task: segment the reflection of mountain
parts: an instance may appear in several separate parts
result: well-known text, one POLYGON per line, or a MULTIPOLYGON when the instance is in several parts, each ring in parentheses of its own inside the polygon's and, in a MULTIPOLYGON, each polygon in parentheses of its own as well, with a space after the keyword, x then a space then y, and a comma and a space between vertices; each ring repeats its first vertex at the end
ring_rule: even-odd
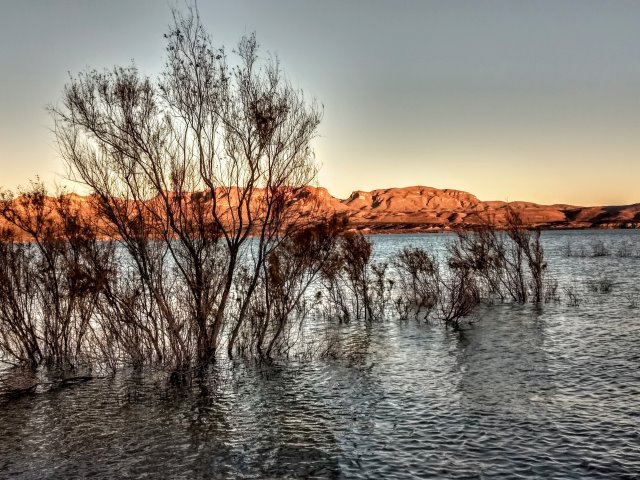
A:
MULTIPOLYGON (((308 215, 315 204, 319 207, 317 211, 324 215, 336 212, 347 214, 353 227, 379 232, 438 231, 471 226, 490 221, 498 226, 504 225, 508 206, 517 212, 525 224, 545 228, 640 228, 640 204, 617 206, 585 207, 561 204, 543 205, 527 202, 482 201, 470 193, 456 190, 415 186, 413 187, 381 189, 368 192, 355 191, 346 199, 342 200, 334 197, 324 188, 308 187, 298 192, 291 200, 298 204, 303 215, 308 215)), ((232 188, 229 194, 220 194, 220 204, 232 209, 237 205, 237 189, 232 188)), ((68 197, 74 205, 91 214, 89 198, 72 194, 68 197)), ((262 191, 255 191, 255 199, 262 196, 262 191)), ((5 224, 0 219, 0 228, 5 224)), ((257 212, 261 208, 256 204, 257 212)))

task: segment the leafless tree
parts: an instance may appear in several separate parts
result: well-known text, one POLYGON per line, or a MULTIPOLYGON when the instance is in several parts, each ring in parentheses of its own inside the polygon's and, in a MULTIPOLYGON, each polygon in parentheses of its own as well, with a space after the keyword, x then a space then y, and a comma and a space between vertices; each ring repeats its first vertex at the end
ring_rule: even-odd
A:
POLYGON ((406 247, 395 256, 394 263, 399 279, 400 290, 397 305, 410 305, 414 310, 417 319, 421 313, 428 320, 433 313, 436 319, 448 326, 458 327, 462 319, 469 316, 479 304, 480 300, 479 277, 467 263, 462 263, 449 260, 447 271, 437 258, 422 248, 412 247, 406 247))
POLYGON ((29 261, 31 257, 31 245, 17 240, 15 232, 5 228, 1 233, 0 244, 0 353, 7 357, 6 361, 27 365, 33 368, 37 367, 43 359, 39 330, 39 317, 36 305, 36 284, 29 278, 32 271, 29 261))
POLYGON ((478 278, 481 295, 489 297, 496 296, 503 300, 507 298, 515 302, 524 303, 530 300, 534 303, 541 303, 544 298, 544 279, 546 268, 539 230, 526 228, 517 213, 508 207, 506 213, 506 230, 498 230, 490 219, 484 224, 467 231, 458 232, 456 240, 449 245, 449 265, 454 268, 468 269, 478 278))
MULTIPOLYGON (((313 204, 302 200, 305 187, 315 178, 316 170, 311 143, 321 119, 320 109, 288 84, 276 59, 261 63, 255 34, 243 37, 234 52, 239 63, 230 66, 225 49, 214 47, 195 8, 183 15, 174 11, 174 22, 167 35, 167 61, 163 74, 156 80, 141 75, 135 67, 119 67, 103 72, 92 70, 73 76, 64 91, 62 106, 53 110, 58 141, 72 178, 90 187, 106 234, 122 244, 137 272, 147 320, 139 325, 151 331, 163 332, 151 341, 159 358, 164 355, 162 343, 167 341, 177 364, 186 364, 195 359, 203 363, 214 359, 225 326, 229 327, 228 350, 231 354, 269 254, 304 224, 302 213, 313 204), (249 282, 232 316, 228 306, 237 271, 249 267, 249 282), (169 269, 177 274, 172 282, 167 281, 169 269)), ((139 308, 138 304, 120 296, 119 308, 139 308)))
POLYGON ((268 255, 260 281, 260 295, 255 295, 251 315, 251 327, 252 341, 249 342, 260 358, 271 358, 274 353, 284 354, 294 345, 291 337, 296 331, 300 333, 304 319, 313 307, 321 300, 321 296, 311 294, 310 290, 320 275, 324 267, 331 261, 346 224, 343 217, 335 216, 325 221, 316 222, 290 236, 268 255))
MULTIPOLYGON (((414 311, 417 317, 422 312, 427 316, 437 304, 440 290, 438 285, 439 271, 438 260, 423 249, 414 247, 404 247, 396 256, 393 262, 398 276, 399 289, 402 297, 414 311)), ((398 305, 402 305, 401 301, 398 305)))
POLYGON ((1 258, 0 318, 4 346, 11 356, 34 367, 41 362, 58 365, 70 365, 84 354, 88 332, 104 277, 95 276, 91 264, 105 262, 110 253, 106 245, 99 245, 95 231, 69 196, 62 192, 56 197, 49 197, 43 185, 37 182, 16 197, 10 192, 3 192, 0 202, 0 214, 11 227, 2 234, 1 258))

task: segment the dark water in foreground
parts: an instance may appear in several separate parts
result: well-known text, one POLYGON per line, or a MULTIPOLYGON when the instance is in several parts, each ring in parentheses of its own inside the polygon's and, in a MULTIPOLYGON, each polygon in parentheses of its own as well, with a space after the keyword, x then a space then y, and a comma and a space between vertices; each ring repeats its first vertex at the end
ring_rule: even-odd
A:
MULTIPOLYGON (((588 242, 597 237, 613 243, 625 238, 637 242, 638 232, 550 233, 545 239, 551 269, 562 285, 569 283, 581 289, 587 280, 607 274, 615 282, 611 294, 585 294, 579 307, 568 307, 565 301, 537 310, 530 306, 493 306, 479 312, 474 323, 455 333, 440 326, 392 320, 368 328, 362 325, 345 326, 344 336, 358 354, 339 360, 321 360, 260 368, 242 363, 218 366, 203 379, 183 388, 169 387, 163 374, 123 372, 117 376, 0 403, 0 478, 112 478, 137 477, 160 478, 272 477, 333 478, 640 478, 640 310, 628 307, 627 299, 640 284, 640 258, 565 258, 560 251, 568 237, 588 242)), ((376 238, 378 254, 383 256, 403 243, 444 242, 444 236, 404 236, 376 238)))

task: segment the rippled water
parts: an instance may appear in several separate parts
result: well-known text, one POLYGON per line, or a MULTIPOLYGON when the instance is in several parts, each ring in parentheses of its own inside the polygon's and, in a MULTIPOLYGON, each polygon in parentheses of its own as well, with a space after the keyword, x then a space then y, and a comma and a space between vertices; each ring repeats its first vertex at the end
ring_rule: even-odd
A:
MULTIPOLYGON (((622 241, 640 247, 639 232, 608 232, 554 232, 543 235, 551 273, 564 285, 572 285, 583 295, 579 307, 569 307, 565 301, 540 308, 506 305, 484 307, 463 331, 454 332, 439 326, 390 320, 370 327, 359 325, 342 326, 344 337, 364 354, 342 359, 259 367, 241 363, 220 365, 186 387, 168 386, 164 374, 123 372, 116 376, 0 403, 0 478, 118 478, 135 476, 155 478, 278 477, 325 478, 640 478, 640 310, 628 307, 634 291, 640 287, 640 257, 567 258, 563 253, 568 241, 588 247, 600 239, 614 251, 622 241), (610 294, 588 294, 586 281, 605 276, 615 282, 610 294)), ((423 244, 442 249, 447 235, 375 236, 376 255, 383 259, 404 244, 423 244)))

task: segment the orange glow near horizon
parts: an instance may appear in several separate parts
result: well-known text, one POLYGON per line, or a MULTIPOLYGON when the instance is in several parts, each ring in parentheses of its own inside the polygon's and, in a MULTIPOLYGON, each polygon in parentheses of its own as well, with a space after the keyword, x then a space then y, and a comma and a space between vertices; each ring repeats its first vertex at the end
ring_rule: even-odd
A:
MULTIPOLYGON (((543 204, 616 205, 640 203, 640 95, 640 28, 640 2, 610 2, 605 9, 598 2, 542 0, 538 2, 464 2, 452 0, 407 1, 400 9, 392 1, 374 1, 366 9, 358 2, 315 2, 243 0, 231 3, 214 0, 200 5, 200 15, 216 44, 225 44, 229 53, 242 33, 255 30, 265 52, 277 53, 290 82, 323 105, 325 114, 315 146, 320 169, 317 183, 341 199, 353 191, 421 185, 467 191, 482 200, 524 200, 543 204)), ((24 2, 8 2, 0 19, 0 71, 0 187, 14 190, 37 175, 49 185, 66 184, 64 166, 58 155, 46 106, 58 102, 69 72, 136 63, 141 72, 153 76, 162 70, 164 44, 162 35, 170 17, 170 4, 159 8, 155 0, 92 3, 72 0, 31 7, 24 2)))

